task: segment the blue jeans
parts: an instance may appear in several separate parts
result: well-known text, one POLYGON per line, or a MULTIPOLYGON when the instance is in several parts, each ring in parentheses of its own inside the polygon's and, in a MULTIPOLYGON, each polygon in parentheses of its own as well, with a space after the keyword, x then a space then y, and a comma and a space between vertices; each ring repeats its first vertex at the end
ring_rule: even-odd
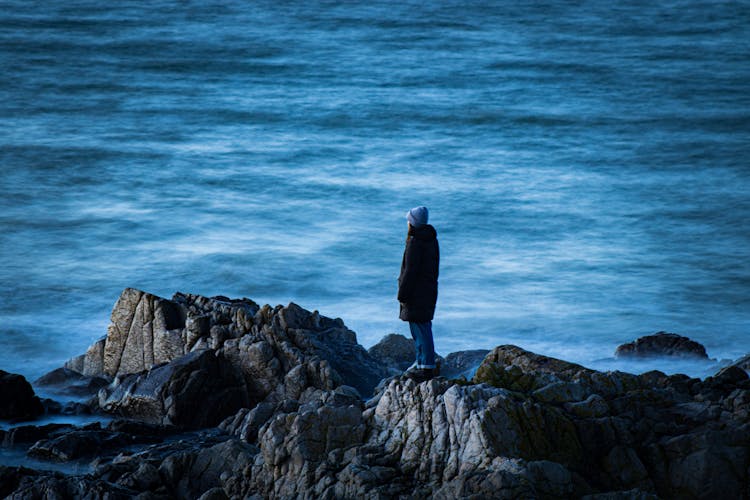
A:
POLYGON ((416 358, 417 368, 436 368, 431 321, 422 323, 409 322, 411 334, 415 342, 416 352, 416 358))

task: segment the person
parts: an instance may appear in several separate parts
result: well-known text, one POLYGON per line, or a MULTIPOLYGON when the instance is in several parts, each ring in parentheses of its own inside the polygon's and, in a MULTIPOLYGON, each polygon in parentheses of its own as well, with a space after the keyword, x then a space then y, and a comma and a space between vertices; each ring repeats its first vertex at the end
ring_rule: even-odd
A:
POLYGON ((398 283, 398 300, 400 304, 400 319, 409 322, 410 331, 415 342, 416 352, 416 362, 406 372, 407 376, 419 381, 426 380, 438 375, 432 331, 432 327, 438 292, 439 256, 439 248, 436 229, 428 224, 429 210, 422 205, 411 209, 407 214, 408 233, 398 283))

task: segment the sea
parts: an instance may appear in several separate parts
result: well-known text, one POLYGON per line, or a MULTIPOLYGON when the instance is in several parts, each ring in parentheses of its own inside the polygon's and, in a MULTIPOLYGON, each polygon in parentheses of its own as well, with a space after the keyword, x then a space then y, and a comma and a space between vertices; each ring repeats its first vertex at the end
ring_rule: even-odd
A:
POLYGON ((261 304, 295 304, 344 321, 366 348, 390 333, 409 335, 408 325, 398 319, 397 282, 407 228, 405 214, 411 207, 426 205, 442 246, 439 296, 433 328, 438 353, 510 344, 603 370, 680 372, 702 377, 750 351, 750 0, 431 1, 79 0, 0 0, 0 368, 32 379, 56 367, 105 334, 112 307, 124 287, 135 287, 167 298, 178 292, 250 298, 261 304), (622 361, 613 357, 617 345, 660 331, 676 332, 704 344, 712 362, 622 361))

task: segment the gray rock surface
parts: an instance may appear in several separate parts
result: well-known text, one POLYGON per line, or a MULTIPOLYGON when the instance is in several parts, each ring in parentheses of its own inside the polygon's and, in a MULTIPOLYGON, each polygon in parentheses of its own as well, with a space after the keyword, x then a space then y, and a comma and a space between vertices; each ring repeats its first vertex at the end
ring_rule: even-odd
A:
POLYGON ((35 394, 31 385, 22 375, 10 373, 0 370, 0 419, 25 420, 34 418, 42 414, 44 410, 42 403, 35 394))
POLYGON ((641 337, 632 342, 618 346, 615 352, 615 357, 622 358, 657 357, 655 356, 669 357, 708 359, 704 346, 686 337, 677 334, 664 332, 658 332, 652 335, 641 337))
POLYGON ((242 375, 229 363, 213 350, 206 350, 187 354, 171 362, 143 373, 124 376, 99 392, 99 407, 109 413, 139 419, 146 422, 192 428, 212 426, 249 404, 247 389, 242 375))
POLYGON ((399 373, 405 370, 414 362, 416 355, 416 349, 414 340, 399 334, 392 333, 385 336, 375 345, 368 349, 368 353, 382 365, 393 369, 394 373, 399 373))
POLYGON ((100 389, 109 384, 108 380, 102 377, 94 376, 86 376, 79 372, 63 367, 54 370, 44 375, 33 382, 33 386, 42 387, 47 391, 53 393, 58 396, 65 396, 83 398, 92 397, 96 395, 100 389))
MULTIPOLYGON (((184 322, 180 329, 170 323, 161 330, 178 330, 185 354, 135 374, 118 373, 111 384, 100 391, 100 404, 105 410, 153 422, 194 428, 220 423, 218 429, 203 429, 173 437, 176 428, 119 419, 106 427, 26 427, 0 432, 5 442, 28 448, 31 455, 51 460, 74 460, 97 448, 93 473, 83 476, 0 467, 0 494, 18 498, 37 497, 148 498, 542 498, 636 499, 665 498, 746 498, 750 485, 750 378, 744 369, 731 365, 704 380, 652 371, 641 375, 596 371, 576 364, 532 353, 515 346, 500 346, 489 352, 463 352, 442 362, 463 371, 483 359, 472 379, 439 377, 419 384, 399 375, 379 381, 373 397, 364 402, 360 396, 378 374, 377 364, 339 320, 327 319, 296 306, 256 308, 248 301, 177 294, 169 306, 130 291, 122 304, 145 311, 175 307, 184 322)), ((143 323, 137 313, 112 315, 129 326, 127 337, 142 331, 131 327, 143 323)), ((83 357, 79 366, 96 366, 83 357)), ((122 356, 118 366, 131 366, 122 356)))
POLYGON ((93 344, 84 355, 72 359, 66 364, 66 368, 91 376, 115 377, 142 372, 160 364, 172 361, 190 352, 211 348, 222 352, 244 375, 252 398, 257 402, 274 393, 283 398, 284 388, 279 386, 284 376, 297 366, 307 363, 328 363, 318 375, 328 378, 316 381, 323 386, 332 386, 343 382, 356 388, 366 397, 388 371, 357 343, 356 336, 340 319, 330 319, 292 303, 285 307, 259 306, 250 299, 213 298, 179 293, 169 300, 130 288, 124 290, 113 309, 107 336, 93 344))
POLYGON ((455 352, 447 355, 441 365, 441 375, 448 378, 455 378, 461 376, 471 379, 485 357, 491 351, 483 349, 469 350, 455 352))

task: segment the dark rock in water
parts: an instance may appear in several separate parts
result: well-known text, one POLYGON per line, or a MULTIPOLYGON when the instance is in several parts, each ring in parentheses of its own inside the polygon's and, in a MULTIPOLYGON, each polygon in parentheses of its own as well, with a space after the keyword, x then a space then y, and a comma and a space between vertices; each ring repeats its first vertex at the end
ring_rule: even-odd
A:
POLYGON ((33 384, 38 387, 43 387, 54 394, 76 397, 91 397, 97 394, 100 389, 109 384, 108 380, 102 377, 96 377, 86 376, 73 370, 63 367, 52 371, 35 380, 33 384))
POLYGON ((68 461, 83 457, 92 457, 100 454, 106 450, 121 447, 132 443, 126 434, 100 430, 77 430, 65 433, 55 438, 38 442, 28 450, 28 455, 42 460, 63 461, 68 461))
POLYGON ((414 362, 416 354, 415 343, 413 339, 409 339, 402 335, 396 334, 388 334, 376 344, 368 350, 369 355, 383 365, 389 368, 393 368, 397 372, 401 372, 405 370, 414 362))
POLYGON ((441 375, 450 378, 454 378, 460 376, 471 378, 485 357, 491 351, 483 349, 477 350, 470 350, 454 352, 446 356, 441 365, 441 375))
POLYGON ((750 371, 750 354, 749 354, 745 356, 732 363, 732 365, 742 369, 746 371, 750 371))
POLYGON ((72 430, 73 426, 69 424, 46 424, 48 425, 38 426, 29 425, 13 427, 6 432, 2 442, 2 446, 9 447, 24 443, 34 443, 42 439, 46 439, 55 434, 59 434, 67 430, 72 430))
POLYGON ((686 337, 671 333, 659 332, 655 334, 639 338, 633 342, 621 345, 615 350, 615 357, 620 358, 630 358, 664 356, 672 357, 708 359, 704 346, 686 337))
POLYGON ((40 400, 35 394, 29 382, 21 375, 10 373, 0 370, 0 419, 26 420, 36 418, 44 412, 43 406, 40 400))
POLYGON ((138 492, 99 479, 95 479, 85 476, 67 476, 61 473, 36 471, 22 467, 10 467, 0 466, 0 495, 9 500, 42 499, 89 499, 126 500, 134 498, 138 492))
POLYGON ((247 389, 243 377, 213 349, 200 352, 194 352, 144 373, 125 376, 122 380, 116 380, 112 385, 101 390, 99 396, 99 405, 102 410, 114 414, 140 419, 147 422, 191 428, 204 427, 215 425, 239 409, 248 405, 247 389))

